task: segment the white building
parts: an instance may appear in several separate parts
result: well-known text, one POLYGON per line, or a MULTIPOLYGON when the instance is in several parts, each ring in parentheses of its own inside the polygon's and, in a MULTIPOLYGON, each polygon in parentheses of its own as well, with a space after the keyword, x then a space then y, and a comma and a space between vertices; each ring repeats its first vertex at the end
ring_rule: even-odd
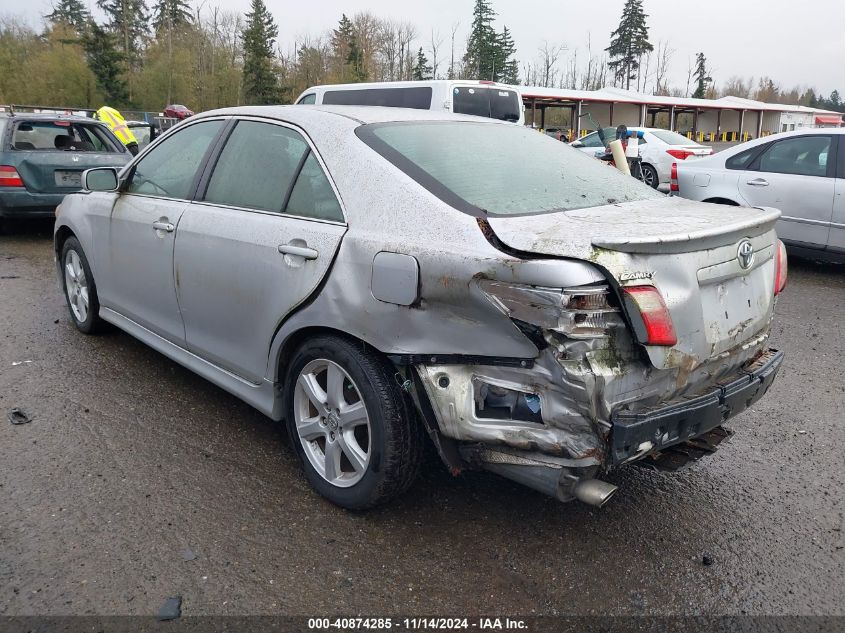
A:
POLYGON ((525 116, 526 124, 545 129, 546 111, 553 108, 568 110, 568 116, 563 116, 575 138, 596 127, 592 121, 603 127, 611 127, 622 124, 629 126, 665 127, 702 140, 744 140, 805 127, 840 127, 843 123, 844 114, 797 105, 771 104, 738 97, 729 96, 714 100, 652 95, 611 87, 590 91, 523 86, 520 89, 526 109, 525 116))

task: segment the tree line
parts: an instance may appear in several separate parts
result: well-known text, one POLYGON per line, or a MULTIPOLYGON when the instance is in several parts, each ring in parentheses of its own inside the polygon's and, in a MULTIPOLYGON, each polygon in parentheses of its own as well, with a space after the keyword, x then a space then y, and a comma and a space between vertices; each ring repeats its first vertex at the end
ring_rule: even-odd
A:
POLYGON ((423 32, 409 21, 382 18, 366 11, 341 16, 334 28, 299 41, 279 43, 276 20, 262 0, 253 0, 245 15, 203 2, 196 7, 185 0, 96 0, 102 16, 98 22, 88 11, 84 0, 56 0, 40 31, 13 17, 0 16, 0 67, 12 71, 0 73, 0 103, 12 103, 96 107, 105 103, 121 108, 158 111, 167 103, 183 103, 198 111, 233 105, 288 103, 309 85, 344 82, 416 80, 435 78, 496 80, 504 83, 593 90, 609 85, 656 94, 710 98, 726 95, 845 111, 837 90, 827 98, 808 88, 783 89, 767 76, 757 80, 731 77, 718 88, 703 51, 688 61, 685 86, 669 85, 670 68, 676 54, 668 41, 651 44, 643 0, 625 0, 619 26, 611 33, 608 47, 594 51, 590 37, 585 50, 568 50, 564 43, 543 42, 532 59, 517 60, 513 35, 506 25, 498 23, 492 0, 475 0, 466 42, 458 41, 459 22, 444 34, 435 29, 423 32))

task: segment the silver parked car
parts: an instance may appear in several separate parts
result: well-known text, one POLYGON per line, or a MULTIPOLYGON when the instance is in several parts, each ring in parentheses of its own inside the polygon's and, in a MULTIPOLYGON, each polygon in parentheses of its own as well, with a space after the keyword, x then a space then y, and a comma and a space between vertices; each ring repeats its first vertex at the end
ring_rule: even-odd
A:
POLYGON ((249 403, 275 420, 284 420, 312 486, 334 502, 348 508, 366 508, 406 490, 418 471, 424 439, 429 437, 452 472, 483 467, 565 500, 577 498, 600 507, 616 489, 599 476, 624 464, 646 459, 655 465, 672 464, 709 452, 726 434, 721 423, 752 405, 771 385, 783 356, 766 345, 776 297, 786 281, 786 253, 773 232, 778 211, 756 208, 738 216, 723 207, 666 197, 569 147, 526 128, 480 118, 388 107, 241 107, 201 113, 156 140, 125 169, 89 169, 84 192, 66 197, 54 230, 58 270, 72 320, 86 334, 108 321, 249 403))
POLYGON ((684 198, 724 204, 756 207, 771 206, 783 211, 776 227, 777 234, 795 253, 821 259, 845 261, 845 129, 805 129, 773 135, 749 142, 700 160, 679 162, 676 167, 678 194, 684 198))

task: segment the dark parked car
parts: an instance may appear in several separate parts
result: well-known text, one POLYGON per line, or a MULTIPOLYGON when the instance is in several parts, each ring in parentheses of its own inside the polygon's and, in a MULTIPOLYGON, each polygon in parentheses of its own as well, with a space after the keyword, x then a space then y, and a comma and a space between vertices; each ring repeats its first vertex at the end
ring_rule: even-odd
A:
POLYGON ((7 218, 24 217, 51 217, 66 194, 80 190, 82 173, 89 168, 107 166, 123 166, 132 157, 123 145, 104 124, 85 117, 41 114, 17 114, 13 115, 0 115, 0 222, 7 218))
POLYGON ((178 104, 173 104, 165 107, 163 113, 165 117, 175 118, 179 120, 182 120, 194 115, 194 112, 185 106, 178 104))

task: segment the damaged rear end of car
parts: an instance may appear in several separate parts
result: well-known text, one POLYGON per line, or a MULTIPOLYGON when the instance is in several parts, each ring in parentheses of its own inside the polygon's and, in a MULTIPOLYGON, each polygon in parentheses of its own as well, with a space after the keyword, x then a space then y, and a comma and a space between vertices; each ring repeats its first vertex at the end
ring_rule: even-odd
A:
MULTIPOLYGON (((725 208, 664 197, 568 149, 558 163, 560 144, 526 136, 524 144, 539 154, 533 164, 519 158, 520 140, 512 157, 507 155, 509 137, 532 132, 496 130, 492 143, 502 151, 497 157, 483 133, 474 129, 455 142, 471 148, 479 163, 477 179, 455 168, 464 161, 441 160, 429 154, 419 140, 440 133, 435 126, 415 131, 386 127, 358 136, 450 206, 475 216, 480 234, 505 260, 494 265, 479 261, 464 280, 471 301, 485 301, 491 311, 505 317, 537 349, 534 357, 494 357, 466 363, 441 354, 421 355, 411 364, 416 403, 447 464, 455 471, 468 466, 489 470, 564 501, 576 499, 602 507, 617 489, 601 477, 622 465, 646 461, 659 467, 675 468, 712 451, 728 434, 721 424, 753 405, 768 390, 783 360, 783 354, 767 346, 776 297, 786 282, 786 254, 773 229, 780 212, 772 209, 748 209, 741 217, 725 208), (542 263, 543 275, 531 274, 542 263)), ((447 131, 451 140, 468 126, 447 131)))

